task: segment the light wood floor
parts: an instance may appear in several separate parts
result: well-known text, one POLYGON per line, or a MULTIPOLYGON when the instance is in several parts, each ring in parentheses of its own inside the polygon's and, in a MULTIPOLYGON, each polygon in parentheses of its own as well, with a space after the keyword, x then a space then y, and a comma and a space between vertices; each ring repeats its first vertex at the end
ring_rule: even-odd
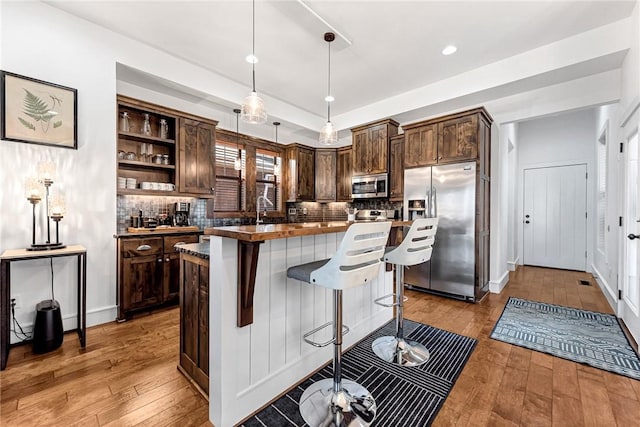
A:
MULTIPOLYGON (((511 275, 510 282, 501 295, 490 295, 479 304, 471 304, 421 293, 408 291, 407 318, 479 339, 478 345, 437 417, 434 426, 468 425, 473 426, 636 426, 640 417, 640 382, 593 368, 493 340, 488 338, 509 296, 513 296, 604 312, 612 312, 593 279, 588 274, 530 267, 523 267, 511 275), (577 285, 579 279, 591 280, 593 286, 577 285)), ((207 403, 189 384, 176 369, 178 353, 178 310, 172 309, 137 318, 122 324, 113 323, 89 328, 87 350, 80 350, 76 335, 67 334, 62 348, 45 355, 32 355, 28 346, 12 348, 6 371, 0 374, 0 426, 37 426, 150 425, 209 426, 207 403)))

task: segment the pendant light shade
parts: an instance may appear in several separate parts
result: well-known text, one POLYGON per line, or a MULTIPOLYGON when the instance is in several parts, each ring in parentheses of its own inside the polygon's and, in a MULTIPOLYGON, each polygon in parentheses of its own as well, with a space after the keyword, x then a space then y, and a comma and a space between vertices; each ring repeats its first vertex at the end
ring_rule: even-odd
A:
POLYGON ((239 115, 241 111, 240 109, 234 109, 233 111, 236 115, 236 144, 237 156, 235 160, 234 161, 234 169, 238 171, 242 169, 242 165, 241 152, 239 148, 239 115))
POLYGON ((319 143, 325 145, 333 145, 338 142, 337 131, 330 119, 330 103, 335 99, 331 94, 331 85, 330 87, 331 79, 331 42, 335 40, 335 34, 330 32, 324 33, 324 39, 328 45, 328 84, 327 97, 324 98, 327 102, 327 121, 325 125, 322 129, 319 136, 319 143))
POLYGON ((245 122, 253 124, 264 124, 267 120, 267 113, 263 101, 257 94, 255 86, 255 64, 257 61, 255 54, 255 0, 252 0, 252 56, 252 91, 245 99, 241 108, 241 119, 245 122))

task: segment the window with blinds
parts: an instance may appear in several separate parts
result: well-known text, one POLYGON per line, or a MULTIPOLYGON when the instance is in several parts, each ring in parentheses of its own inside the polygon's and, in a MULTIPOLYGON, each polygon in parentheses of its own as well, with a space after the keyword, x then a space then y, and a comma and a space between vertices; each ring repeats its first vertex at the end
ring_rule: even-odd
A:
POLYGON ((265 197, 260 200, 260 211, 281 211, 282 203, 281 179, 280 175, 282 159, 274 152, 257 148, 256 153, 256 195, 265 197))
POLYGON ((215 158, 216 179, 215 194, 215 211, 223 212, 221 211, 231 212, 244 211, 246 208, 246 182, 244 178, 244 174, 246 169, 246 152, 242 146, 237 147, 236 145, 222 141, 216 141, 215 158), (234 169, 234 162, 238 156, 238 152, 240 152, 242 163, 242 169, 239 171, 234 169))
POLYGON ((606 240, 606 217, 607 195, 607 162, 608 158, 607 151, 607 147, 606 128, 598 140, 597 158, 598 166, 598 172, 597 215, 597 247, 604 255, 606 252, 606 248, 605 244, 606 240))

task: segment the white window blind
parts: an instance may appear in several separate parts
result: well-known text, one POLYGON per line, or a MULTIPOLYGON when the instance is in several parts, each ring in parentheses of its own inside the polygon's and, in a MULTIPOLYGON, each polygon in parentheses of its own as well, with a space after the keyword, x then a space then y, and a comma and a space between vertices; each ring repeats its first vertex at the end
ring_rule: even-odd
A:
POLYGON ((598 168, 598 175, 597 218, 597 247, 602 253, 606 253, 606 249, 605 245, 606 239, 606 217, 607 195, 607 159, 608 161, 607 148, 606 133, 603 133, 598 142, 597 156, 598 168))
POLYGON ((237 145, 221 141, 216 141, 215 160, 216 177, 215 198, 215 211, 225 211, 229 212, 244 211, 246 206, 245 196, 246 194, 246 186, 244 176, 246 168, 246 153, 242 146, 235 147, 237 145), (239 150, 242 161, 242 169, 239 171, 234 169, 234 162, 238 155, 239 150))
POLYGON ((264 202, 261 198, 260 211, 280 211, 282 206, 281 183, 280 173, 281 167, 281 159, 277 153, 261 149, 256 149, 256 192, 257 196, 265 196, 268 201, 264 202))

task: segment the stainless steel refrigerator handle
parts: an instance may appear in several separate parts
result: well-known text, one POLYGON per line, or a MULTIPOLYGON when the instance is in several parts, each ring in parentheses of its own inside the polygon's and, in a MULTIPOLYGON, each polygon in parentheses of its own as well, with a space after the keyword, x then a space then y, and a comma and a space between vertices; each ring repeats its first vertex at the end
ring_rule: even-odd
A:
POLYGON ((431 197, 430 206, 429 217, 433 218, 437 217, 437 191, 435 187, 432 187, 431 192, 431 197))

